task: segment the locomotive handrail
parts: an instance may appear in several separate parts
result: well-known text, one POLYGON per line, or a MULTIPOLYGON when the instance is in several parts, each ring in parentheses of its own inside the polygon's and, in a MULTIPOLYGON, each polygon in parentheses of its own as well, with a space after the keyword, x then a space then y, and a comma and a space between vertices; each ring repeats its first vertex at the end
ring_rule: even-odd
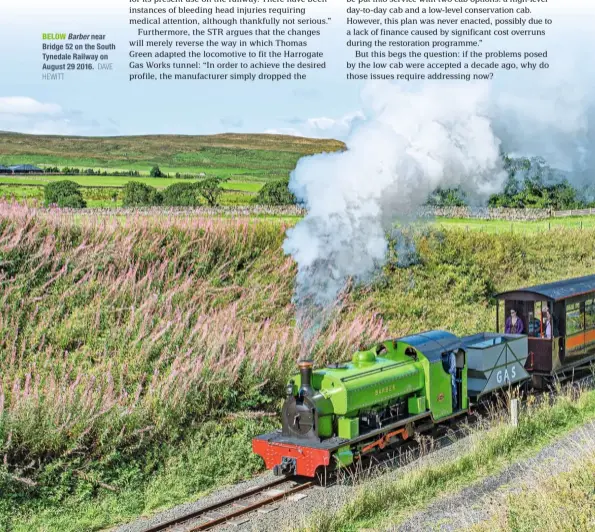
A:
POLYGON ((353 375, 342 377, 340 379, 341 382, 349 382, 347 381, 358 379, 366 376, 385 371, 385 370, 394 369, 401 366, 406 365, 412 364, 412 361, 406 360, 408 361, 396 362, 390 365, 379 367, 381 368, 376 368, 353 375))

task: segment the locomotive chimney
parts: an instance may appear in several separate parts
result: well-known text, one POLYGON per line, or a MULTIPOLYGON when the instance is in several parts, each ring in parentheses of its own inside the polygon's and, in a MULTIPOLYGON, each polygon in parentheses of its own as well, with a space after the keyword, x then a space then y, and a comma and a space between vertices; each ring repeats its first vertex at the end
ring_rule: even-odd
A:
POLYGON ((303 396, 312 396, 314 392, 312 386, 312 375, 313 361, 309 360, 299 361, 298 366, 300 369, 301 380, 301 384, 299 394, 303 396))

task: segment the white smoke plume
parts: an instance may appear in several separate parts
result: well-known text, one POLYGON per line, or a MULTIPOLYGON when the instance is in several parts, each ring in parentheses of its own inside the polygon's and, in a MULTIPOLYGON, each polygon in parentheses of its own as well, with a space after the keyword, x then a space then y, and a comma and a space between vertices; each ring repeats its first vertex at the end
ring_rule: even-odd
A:
POLYGON ((388 246, 386 233, 397 220, 409 219, 437 187, 460 187, 472 201, 478 202, 501 189, 506 178, 500 154, 500 142, 492 130, 490 121, 486 116, 489 100, 489 87, 482 85, 430 85, 417 92, 406 92, 391 84, 368 85, 362 96, 366 118, 355 124, 346 142, 347 150, 339 153, 317 155, 301 159, 290 179, 290 188, 297 198, 306 205, 308 213, 287 235, 283 250, 296 259, 298 270, 296 282, 295 301, 298 306, 298 318, 316 322, 325 319, 321 314, 334 302, 349 279, 365 283, 385 261, 388 246))
MULTIPOLYGON (((565 83, 555 80, 550 83, 541 83, 536 87, 521 86, 517 84, 518 93, 504 91, 495 96, 490 114, 495 134, 503 140, 503 150, 510 155, 542 159, 553 174, 548 184, 566 179, 579 190, 589 186, 592 190, 595 171, 595 109, 590 88, 595 80, 595 74, 588 71, 584 74, 575 76, 577 82, 573 84, 565 83)), ((581 72, 577 66, 574 72, 581 72)))

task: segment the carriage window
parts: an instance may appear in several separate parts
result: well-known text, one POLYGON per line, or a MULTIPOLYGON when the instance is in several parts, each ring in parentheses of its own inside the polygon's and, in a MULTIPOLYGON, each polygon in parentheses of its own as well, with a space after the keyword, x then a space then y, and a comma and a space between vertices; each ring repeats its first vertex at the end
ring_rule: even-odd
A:
POLYGON ((567 304, 567 312, 566 321, 567 335, 571 335, 576 334, 584 330, 584 317, 581 311, 581 304, 579 303, 567 304))
POLYGON ((595 328, 595 299, 592 299, 585 302, 585 329, 591 329, 595 328))

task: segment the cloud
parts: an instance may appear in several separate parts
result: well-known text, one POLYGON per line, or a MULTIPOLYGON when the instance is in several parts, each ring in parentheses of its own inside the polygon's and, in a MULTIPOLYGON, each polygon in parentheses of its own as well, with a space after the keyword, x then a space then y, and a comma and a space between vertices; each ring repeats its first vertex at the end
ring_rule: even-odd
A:
POLYGON ((305 119, 294 118, 287 119, 283 120, 294 127, 277 128, 266 130, 265 133, 287 135, 314 138, 329 138, 344 139, 358 122, 364 119, 364 115, 362 111, 358 111, 345 114, 340 118, 320 117, 305 119))
POLYGON ((112 120, 107 120, 112 124, 105 127, 97 120, 86 118, 82 112, 77 110, 66 110, 60 105, 55 103, 41 102, 27 96, 12 96, 10 97, 0 97, 0 130, 32 134, 61 135, 113 135, 118 133, 118 129, 112 120))
POLYGON ((28 97, 0 97, 0 115, 8 114, 9 115, 58 115, 63 112, 61 106, 53 103, 43 103, 28 97))

